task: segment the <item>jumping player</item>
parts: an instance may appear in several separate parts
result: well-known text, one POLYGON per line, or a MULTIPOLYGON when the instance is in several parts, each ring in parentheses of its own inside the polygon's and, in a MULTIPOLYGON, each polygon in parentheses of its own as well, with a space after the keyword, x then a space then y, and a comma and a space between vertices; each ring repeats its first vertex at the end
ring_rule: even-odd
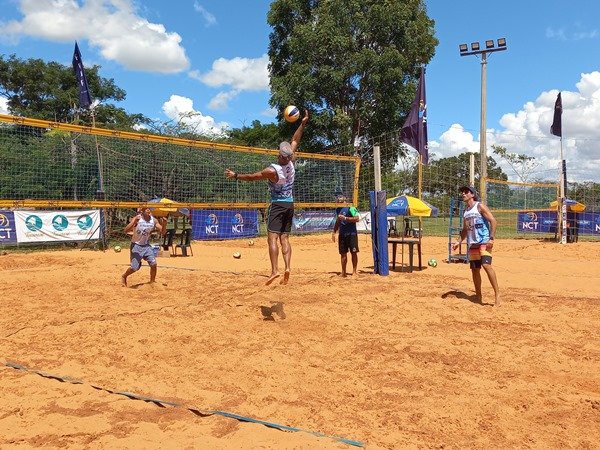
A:
POLYGON ((225 178, 246 181, 252 181, 267 180, 271 198, 267 222, 269 256, 271 264, 271 273, 266 282, 267 286, 271 283, 280 276, 278 266, 279 246, 280 242, 285 266, 284 276, 279 284, 285 284, 289 281, 292 249, 289 240, 294 212, 294 206, 293 189, 295 177, 295 170, 294 163, 296 151, 309 118, 308 111, 307 110, 292 138, 291 143, 286 141, 280 143, 277 162, 272 164, 258 172, 245 174, 237 173, 230 169, 225 170, 225 178))

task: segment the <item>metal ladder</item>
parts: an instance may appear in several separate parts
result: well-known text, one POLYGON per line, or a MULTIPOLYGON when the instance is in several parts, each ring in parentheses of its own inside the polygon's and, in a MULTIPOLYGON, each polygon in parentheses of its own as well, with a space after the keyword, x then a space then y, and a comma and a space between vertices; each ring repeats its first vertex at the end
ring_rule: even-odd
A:
POLYGON ((468 250, 468 236, 467 238, 467 242, 459 244, 458 250, 458 254, 453 254, 452 250, 453 238, 458 236, 459 240, 463 224, 464 203, 460 200, 452 197, 450 204, 449 220, 448 239, 448 262, 457 262, 466 263, 469 261, 468 250), (453 220, 454 222, 458 219, 458 226, 453 226, 453 220), (456 209, 458 209, 458 217, 454 217, 456 209), (463 252, 463 244, 465 248, 463 252))

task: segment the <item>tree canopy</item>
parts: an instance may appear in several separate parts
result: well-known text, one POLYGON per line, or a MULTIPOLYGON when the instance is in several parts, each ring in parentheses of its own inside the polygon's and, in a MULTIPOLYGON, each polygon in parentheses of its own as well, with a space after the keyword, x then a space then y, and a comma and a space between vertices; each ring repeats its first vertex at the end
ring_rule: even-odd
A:
POLYGON ((288 103, 311 110, 311 140, 314 149, 352 144, 357 136, 372 137, 401 127, 413 101, 420 67, 432 59, 438 41, 434 35, 434 21, 428 17, 423 0, 274 0, 271 5, 267 20, 273 29, 270 35, 269 51, 271 83, 271 105, 281 111, 288 103))
MULTIPOLYGON (((46 62, 40 59, 21 60, 12 54, 7 58, 0 54, 0 95, 7 99, 9 112, 15 115, 61 122, 73 122, 77 111, 80 120, 91 124, 91 115, 89 110, 76 111, 79 99, 79 87, 71 66, 65 66, 54 61, 46 62)), ((111 100, 116 102, 124 100, 126 95, 125 91, 117 86, 113 80, 100 77, 99 73, 100 65, 85 69, 88 84, 93 98, 97 103, 94 109, 96 125, 110 128, 131 129, 135 126, 148 121, 142 114, 131 114, 109 102, 111 100)))

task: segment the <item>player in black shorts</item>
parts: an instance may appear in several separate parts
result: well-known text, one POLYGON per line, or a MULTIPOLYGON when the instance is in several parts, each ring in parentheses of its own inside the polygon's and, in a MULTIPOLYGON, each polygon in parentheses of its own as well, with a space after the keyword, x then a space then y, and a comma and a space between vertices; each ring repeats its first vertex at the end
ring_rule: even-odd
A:
MULTIPOLYGON (((338 245, 341 258, 342 277, 347 277, 347 255, 349 251, 351 253, 353 270, 352 275, 357 275, 359 245, 358 244, 358 237, 356 223, 361 219, 358 210, 353 206, 345 206, 336 209, 336 222, 333 229, 332 238, 333 242, 335 242, 336 233, 339 231, 338 245)), ((348 199, 340 192, 337 196, 338 203, 346 203, 348 199)))
POLYGON ((285 266, 284 275, 280 283, 285 285, 289 281, 291 266, 291 258, 292 250, 289 240, 294 212, 294 206, 293 189, 295 177, 295 171, 294 160, 296 151, 309 118, 307 110, 290 142, 285 141, 280 144, 277 162, 270 165, 261 171, 247 174, 237 173, 230 169, 225 169, 225 176, 230 179, 249 181, 267 180, 271 198, 271 203, 268 214, 267 223, 269 254, 271 265, 271 273, 266 282, 267 286, 280 276, 278 267, 279 245, 280 243, 285 266))

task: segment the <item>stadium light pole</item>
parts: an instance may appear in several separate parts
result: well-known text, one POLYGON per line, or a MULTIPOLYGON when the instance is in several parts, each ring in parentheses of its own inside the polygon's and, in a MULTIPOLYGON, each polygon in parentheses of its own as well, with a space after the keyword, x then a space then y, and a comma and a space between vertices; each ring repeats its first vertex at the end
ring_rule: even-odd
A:
POLYGON ((480 190, 481 200, 485 203, 487 199, 487 195, 485 191, 485 180, 487 177, 487 157, 486 134, 486 110, 487 106, 486 93, 486 75, 487 57, 488 53, 507 50, 506 38, 498 38, 496 41, 492 40, 486 40, 484 44, 485 48, 481 48, 479 41, 470 43, 470 50, 468 44, 459 44, 460 56, 481 55, 481 97, 480 120, 480 190))

